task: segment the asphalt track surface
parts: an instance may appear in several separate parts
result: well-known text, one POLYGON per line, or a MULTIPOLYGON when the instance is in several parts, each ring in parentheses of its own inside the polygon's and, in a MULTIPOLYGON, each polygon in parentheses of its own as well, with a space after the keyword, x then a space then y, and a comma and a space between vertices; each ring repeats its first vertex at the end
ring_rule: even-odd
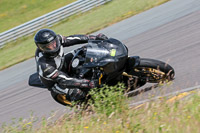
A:
MULTIPOLYGON (((175 79, 171 85, 166 85, 162 87, 155 87, 152 89, 148 89, 142 94, 132 97, 132 102, 137 102, 151 97, 160 95, 195 86, 200 84, 200 51, 200 0, 171 0, 171 1, 147 11, 113 25, 96 33, 104 33, 110 37, 117 38, 127 45, 129 49, 129 55, 138 55, 143 58, 151 58, 161 60, 167 62, 174 67, 176 74, 175 79)), ((53 100, 48 90, 40 88, 28 86, 28 76, 36 71, 34 59, 30 59, 0 72, 0 126, 3 122, 10 123, 13 121, 17 121, 21 118, 27 119, 32 115, 39 118, 43 117, 48 118, 54 115, 58 118, 60 116, 65 112, 70 112, 70 108, 60 105, 53 100)), ((146 86, 140 89, 144 89, 150 86, 146 86)))

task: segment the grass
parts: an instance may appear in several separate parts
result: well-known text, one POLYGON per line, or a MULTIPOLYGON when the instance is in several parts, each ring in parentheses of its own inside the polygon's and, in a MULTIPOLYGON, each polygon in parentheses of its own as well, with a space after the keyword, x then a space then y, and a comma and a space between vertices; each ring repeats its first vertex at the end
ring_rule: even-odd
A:
POLYGON ((3 32, 28 21, 45 14, 49 12, 64 6, 77 0, 59 0, 59 2, 54 0, 1 0, 0 3, 1 6, 0 11, 0 32, 3 32))
POLYGON ((41 133, 45 132, 52 133, 57 132, 64 133, 68 132, 73 133, 81 132, 94 133, 100 133, 104 132, 113 133, 163 133, 169 132, 170 133, 198 133, 200 130, 200 103, 200 91, 195 91, 194 95, 190 95, 190 97, 180 100, 175 100, 172 102, 168 102, 167 99, 164 99, 146 103, 139 107, 128 107, 127 100, 122 94, 123 85, 119 84, 120 85, 111 88, 105 87, 99 92, 93 93, 93 98, 98 98, 93 102, 89 104, 92 106, 87 110, 80 111, 73 114, 67 114, 55 123, 49 123, 45 118, 38 129, 34 129, 31 121, 27 121, 19 126, 15 127, 11 126, 5 126, 5 125, 1 128, 3 132, 28 132, 41 133), (108 97, 108 95, 112 95, 112 98, 108 97), (101 96, 101 101, 98 97, 101 96), (101 106, 97 105, 101 104, 101 106))
MULTIPOLYGON (((119 21, 139 13, 144 11, 168 1, 169 0, 125 0, 127 1, 121 0, 113 0, 113 1, 109 3, 92 10, 86 13, 78 15, 75 15, 50 28, 56 31, 57 33, 65 35, 76 34, 88 34, 108 26, 119 21)), ((34 56, 34 54, 36 47, 33 40, 33 34, 32 36, 21 38, 14 42, 12 42, 0 49, 0 70, 4 69, 17 63, 21 62, 34 56)), ((4 0, 1 0, 0 4, 7 3, 7 7, 6 5, 5 8, 1 8, 1 12, 2 11, 6 12, 6 9, 10 8, 8 3, 4 0)), ((50 1, 48 7, 52 9, 54 8, 50 7, 56 5, 54 2, 56 1, 48 0, 52 1, 52 5, 50 1)), ((22 18, 21 13, 17 14, 19 15, 15 14, 14 16, 18 16, 17 18, 22 18)), ((4 27, 3 25, 8 25, 8 22, 4 22, 4 24, 0 24, 0 25, 4 27)), ((39 6, 38 9, 39 10, 43 11, 43 7, 39 6)), ((11 21, 15 20, 16 18, 15 17, 10 17, 11 21)), ((10 19, 3 15, 4 16, 0 18, 8 19, 10 19)), ((34 13, 34 8, 31 14, 40 14, 38 13, 34 13)), ((20 7, 24 6, 19 4, 18 4, 14 3, 20 7)), ((21 3, 24 1, 20 0, 19 1, 15 1, 21 3)), ((35 2, 33 1, 28 1, 33 4, 35 2)), ((17 24, 23 23, 25 21, 22 21, 17 24)), ((12 27, 10 23, 8 27, 12 27)), ((37 3, 41 5, 43 4, 37 3)), ((30 16, 30 14, 27 15, 30 16)), ((43 6, 45 5, 44 3, 43 6)))

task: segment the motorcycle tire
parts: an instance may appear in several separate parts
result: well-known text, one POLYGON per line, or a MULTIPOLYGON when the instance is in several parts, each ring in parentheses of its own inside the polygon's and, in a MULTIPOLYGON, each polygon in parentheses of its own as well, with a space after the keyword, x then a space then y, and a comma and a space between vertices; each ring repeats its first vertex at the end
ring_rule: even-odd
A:
POLYGON ((63 94, 59 94, 53 91, 51 91, 51 94, 54 100, 59 103, 65 106, 72 106, 72 104, 68 99, 67 101, 66 95, 63 94))
POLYGON ((140 58, 140 62, 134 69, 130 71, 130 75, 131 74, 138 77, 142 80, 151 83, 159 83, 165 81, 170 81, 174 79, 175 73, 174 69, 168 64, 164 62, 158 60, 145 58, 140 58))

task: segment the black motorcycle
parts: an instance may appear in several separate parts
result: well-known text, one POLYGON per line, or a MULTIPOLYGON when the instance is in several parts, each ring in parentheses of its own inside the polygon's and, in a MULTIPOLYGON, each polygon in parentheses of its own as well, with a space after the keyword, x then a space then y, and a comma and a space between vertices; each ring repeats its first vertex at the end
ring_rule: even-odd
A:
MULTIPOLYGON (((175 73, 173 68, 168 64, 164 62, 157 60, 145 58, 141 58, 138 56, 128 56, 128 50, 126 46, 122 43, 115 39, 111 38, 107 40, 92 40, 88 42, 88 44, 82 47, 75 50, 75 55, 72 60, 71 67, 72 74, 70 76, 81 79, 98 80, 100 88, 103 84, 111 85, 115 85, 119 82, 123 82, 126 86, 127 91, 133 90, 137 88, 142 86, 147 83, 156 83, 173 80, 175 73)), ((64 94, 59 94, 55 92, 51 91, 53 98, 58 102, 64 105, 71 105, 71 103, 64 94)), ((41 87, 45 87, 41 82, 37 73, 34 74, 29 77, 29 85, 34 86, 41 87)))

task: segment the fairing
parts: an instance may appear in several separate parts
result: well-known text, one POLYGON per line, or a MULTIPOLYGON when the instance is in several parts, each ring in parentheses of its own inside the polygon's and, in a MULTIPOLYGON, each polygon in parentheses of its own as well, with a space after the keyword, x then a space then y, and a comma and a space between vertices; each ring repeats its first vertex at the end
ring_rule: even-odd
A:
POLYGON ((103 67, 106 74, 110 74, 114 72, 116 72, 116 73, 120 71, 124 68, 128 55, 128 52, 126 47, 120 41, 110 38, 112 39, 101 41, 89 41, 87 48, 86 57, 85 63, 84 63, 83 67, 91 68, 92 67, 103 67))

